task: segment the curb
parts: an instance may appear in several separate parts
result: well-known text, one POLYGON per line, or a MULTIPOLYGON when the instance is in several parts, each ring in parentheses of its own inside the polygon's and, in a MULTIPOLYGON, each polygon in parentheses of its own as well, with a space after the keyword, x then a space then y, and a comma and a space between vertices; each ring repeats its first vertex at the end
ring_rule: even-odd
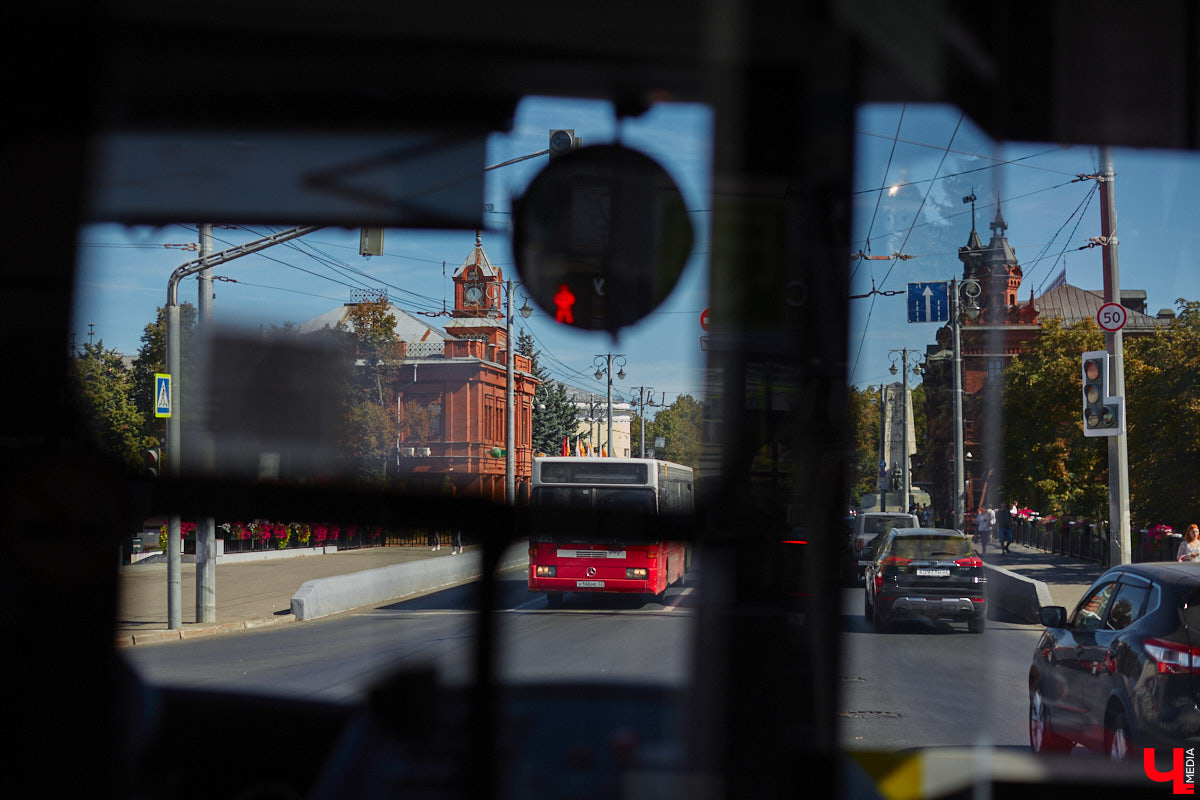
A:
POLYGON ((189 627, 174 630, 168 629, 155 629, 116 637, 114 643, 117 648, 158 644, 174 641, 198 639, 228 633, 259 629, 287 624, 296 621, 296 617, 291 613, 272 618, 222 623, 188 623, 189 627))

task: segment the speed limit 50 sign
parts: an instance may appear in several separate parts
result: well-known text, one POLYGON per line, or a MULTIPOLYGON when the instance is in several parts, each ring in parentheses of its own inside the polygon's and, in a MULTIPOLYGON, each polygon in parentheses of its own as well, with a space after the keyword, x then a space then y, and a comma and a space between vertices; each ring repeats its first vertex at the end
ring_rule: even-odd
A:
POLYGON ((1108 332, 1115 332, 1121 330, 1127 322, 1128 316, 1128 311, 1122 304, 1111 302, 1101 306, 1096 313, 1096 321, 1098 326, 1108 332))

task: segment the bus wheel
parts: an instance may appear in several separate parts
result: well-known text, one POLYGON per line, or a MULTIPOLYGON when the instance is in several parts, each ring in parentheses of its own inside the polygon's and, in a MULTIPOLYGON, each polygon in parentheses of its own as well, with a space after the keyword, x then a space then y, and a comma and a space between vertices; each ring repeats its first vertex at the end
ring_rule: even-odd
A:
POLYGON ((563 606, 564 594, 559 592, 546 592, 547 607, 551 609, 561 609, 563 606))

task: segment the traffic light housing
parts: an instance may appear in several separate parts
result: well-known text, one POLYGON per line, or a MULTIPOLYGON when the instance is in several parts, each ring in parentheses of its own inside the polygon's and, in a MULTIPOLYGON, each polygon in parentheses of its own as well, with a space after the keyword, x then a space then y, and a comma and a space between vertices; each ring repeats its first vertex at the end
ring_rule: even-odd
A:
POLYGON ((1083 353, 1081 366, 1082 380, 1082 418, 1084 435, 1088 437, 1111 436, 1121 434, 1124 430, 1123 398, 1109 396, 1109 354, 1103 350, 1083 353))
POLYGON ((579 149, 582 145, 582 138, 575 136, 574 129, 554 129, 549 131, 548 150, 549 159, 553 160, 558 157, 579 149))
POLYGON ((158 448, 150 448, 144 451, 143 456, 145 475, 150 478, 158 478, 160 473, 161 455, 161 450, 158 448))

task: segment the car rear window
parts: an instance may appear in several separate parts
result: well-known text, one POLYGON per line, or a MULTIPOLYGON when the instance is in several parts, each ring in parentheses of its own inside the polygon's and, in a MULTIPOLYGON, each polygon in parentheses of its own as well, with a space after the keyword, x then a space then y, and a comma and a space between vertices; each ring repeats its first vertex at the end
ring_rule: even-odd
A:
POLYGON ((905 516, 899 516, 897 517, 875 517, 869 518, 864 521, 864 532, 870 534, 877 534, 889 531, 893 528, 905 528, 914 527, 910 518, 905 516))
POLYGON ((964 537, 930 536, 902 536, 895 539, 892 546, 892 554, 896 556, 913 559, 921 559, 965 556, 971 554, 971 542, 964 537))

